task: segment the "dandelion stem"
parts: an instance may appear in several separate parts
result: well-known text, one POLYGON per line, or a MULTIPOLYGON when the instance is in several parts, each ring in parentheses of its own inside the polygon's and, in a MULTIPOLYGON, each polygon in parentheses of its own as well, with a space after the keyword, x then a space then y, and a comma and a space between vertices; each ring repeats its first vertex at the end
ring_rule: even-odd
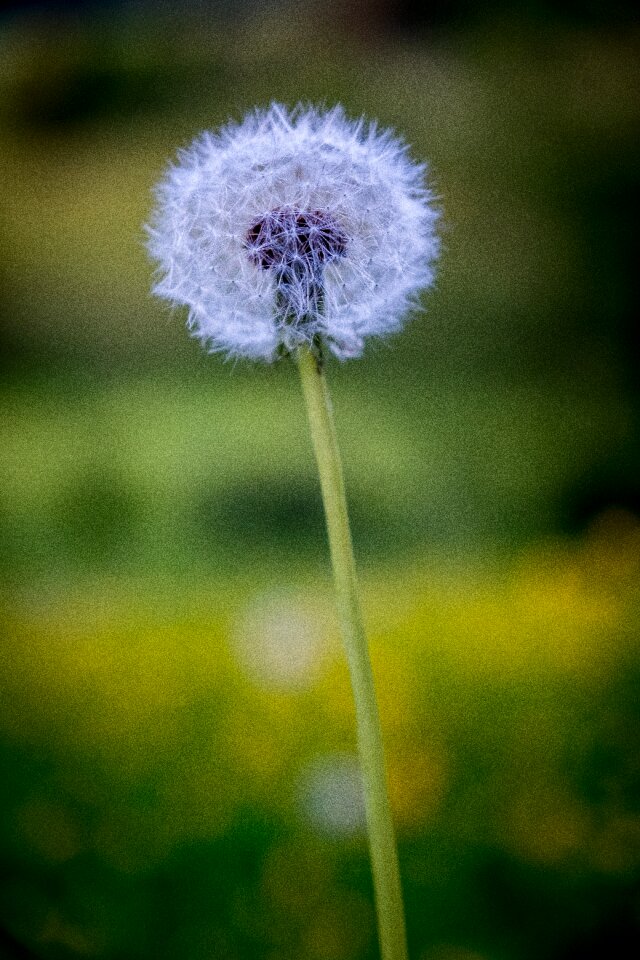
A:
POLYGON ((407 960, 405 924, 396 843, 388 796, 384 756, 379 714, 370 659, 360 604, 341 460, 334 423, 330 397, 321 362, 312 350, 302 346, 298 352, 298 363, 321 485, 340 620, 355 700, 359 756, 362 774, 382 960, 407 960))

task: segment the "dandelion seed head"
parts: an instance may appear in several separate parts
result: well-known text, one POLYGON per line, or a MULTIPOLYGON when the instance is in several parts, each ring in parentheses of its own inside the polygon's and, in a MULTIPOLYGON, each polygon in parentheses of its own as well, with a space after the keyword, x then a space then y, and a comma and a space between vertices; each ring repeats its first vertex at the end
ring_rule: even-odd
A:
POLYGON ((269 109, 252 112, 239 124, 229 124, 216 133, 205 132, 181 153, 156 189, 157 204, 148 231, 148 248, 158 267, 154 292, 177 306, 188 306, 188 327, 212 351, 269 362, 282 351, 319 340, 340 359, 361 355, 366 338, 385 336, 399 328, 421 292, 432 284, 439 243, 436 229, 438 213, 425 180, 425 167, 410 160, 405 145, 392 134, 364 121, 350 122, 340 106, 327 111, 300 107, 290 111, 275 103, 269 109))

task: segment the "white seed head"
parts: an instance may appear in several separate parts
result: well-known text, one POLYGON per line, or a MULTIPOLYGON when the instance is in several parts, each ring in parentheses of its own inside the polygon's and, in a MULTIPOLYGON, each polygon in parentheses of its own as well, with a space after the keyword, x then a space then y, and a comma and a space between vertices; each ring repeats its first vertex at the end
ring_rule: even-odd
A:
POLYGON ((239 124, 229 124, 216 133, 205 132, 183 151, 156 189, 157 205, 148 230, 149 251, 158 264, 155 293, 176 305, 189 307, 188 327, 212 351, 266 361, 301 344, 322 342, 340 359, 359 356, 367 336, 383 336, 399 328, 420 291, 430 286, 440 245, 436 231, 438 212, 425 182, 426 167, 409 159, 406 146, 389 131, 379 131, 374 123, 350 122, 340 106, 327 111, 302 106, 290 111, 277 104, 251 113, 239 124))

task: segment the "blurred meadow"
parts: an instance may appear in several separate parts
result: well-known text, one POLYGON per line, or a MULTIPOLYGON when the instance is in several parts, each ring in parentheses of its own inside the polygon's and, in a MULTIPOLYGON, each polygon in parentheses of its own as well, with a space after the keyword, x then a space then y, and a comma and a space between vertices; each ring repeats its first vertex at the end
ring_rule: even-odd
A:
POLYGON ((201 131, 273 100, 335 102, 393 127, 429 162, 444 214, 444 250, 437 288, 404 332, 354 362, 329 364, 386 740, 412 960, 557 960, 636 957, 640 946, 640 755, 638 744, 640 519, 633 198, 637 196, 639 30, 622 4, 420 4, 405 0, 300 2, 11 4, 0 18, 0 341, 2 348, 0 500, 0 663, 0 958, 139 960, 375 960, 377 951, 349 684, 336 626, 318 486, 295 367, 230 364, 205 355, 184 329, 184 316, 153 300, 143 234, 154 184, 177 149, 201 131))

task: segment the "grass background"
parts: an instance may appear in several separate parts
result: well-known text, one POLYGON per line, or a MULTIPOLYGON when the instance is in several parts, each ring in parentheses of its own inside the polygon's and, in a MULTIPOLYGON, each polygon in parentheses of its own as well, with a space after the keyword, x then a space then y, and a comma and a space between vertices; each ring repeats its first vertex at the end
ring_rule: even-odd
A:
POLYGON ((552 960, 634 956, 638 935, 637 627, 640 542, 632 200, 637 191, 637 33, 623 7, 449 4, 431 8, 352 0, 351 4, 43 5, 7 11, 0 22, 0 304, 3 371, 0 480, 1 656, 0 957, 366 960, 376 956, 369 870, 357 778, 352 707, 334 616, 319 494, 294 367, 233 365, 203 355, 176 316, 152 299, 141 225, 149 215, 152 187, 176 149, 201 131, 271 100, 343 102, 351 115, 366 113, 404 134, 417 157, 429 159, 444 212, 445 248, 437 288, 401 336, 371 347, 362 361, 330 366, 384 725, 407 906, 411 956, 419 960, 552 960))

